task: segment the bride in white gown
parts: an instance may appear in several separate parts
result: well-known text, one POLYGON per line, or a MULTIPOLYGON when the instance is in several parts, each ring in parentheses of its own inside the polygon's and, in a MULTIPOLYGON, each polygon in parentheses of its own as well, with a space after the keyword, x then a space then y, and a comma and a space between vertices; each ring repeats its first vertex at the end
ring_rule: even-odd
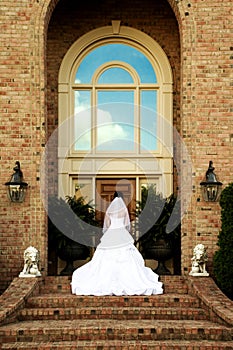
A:
POLYGON ((103 234, 100 243, 97 247, 93 256, 92 260, 74 271, 71 284, 72 293, 78 295, 94 295, 98 296, 105 295, 144 295, 163 294, 162 282, 158 281, 159 276, 149 268, 145 266, 143 258, 138 250, 134 245, 134 241, 130 233, 130 221, 127 208, 122 198, 116 193, 115 197, 107 209, 104 221, 103 234))

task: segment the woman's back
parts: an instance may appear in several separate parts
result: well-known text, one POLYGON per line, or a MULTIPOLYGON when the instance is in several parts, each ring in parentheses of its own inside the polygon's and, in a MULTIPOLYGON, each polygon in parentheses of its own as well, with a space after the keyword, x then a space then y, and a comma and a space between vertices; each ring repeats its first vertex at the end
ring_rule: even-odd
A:
POLYGON ((118 228, 123 227, 125 226, 124 221, 124 217, 119 217, 112 215, 110 215, 110 222, 111 220, 110 227, 109 226, 110 230, 112 228, 118 228))

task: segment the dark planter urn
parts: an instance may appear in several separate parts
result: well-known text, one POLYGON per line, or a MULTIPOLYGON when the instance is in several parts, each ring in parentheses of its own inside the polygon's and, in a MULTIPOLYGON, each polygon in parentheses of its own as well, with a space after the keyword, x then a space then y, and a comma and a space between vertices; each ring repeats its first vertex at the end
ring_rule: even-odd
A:
POLYGON ((68 244, 62 247, 58 250, 58 255, 60 259, 66 262, 66 266, 65 267, 60 273, 60 275, 64 275, 68 276, 72 274, 75 269, 73 265, 73 262, 77 260, 83 260, 87 259, 90 255, 90 251, 89 248, 76 242, 72 242, 72 244, 68 244))
POLYGON ((162 240, 158 240, 153 246, 147 247, 146 252, 146 256, 148 259, 152 259, 158 261, 158 267, 153 271, 159 275, 170 275, 171 273, 169 269, 165 266, 165 262, 173 256, 173 251, 171 247, 166 241, 161 239, 162 240))

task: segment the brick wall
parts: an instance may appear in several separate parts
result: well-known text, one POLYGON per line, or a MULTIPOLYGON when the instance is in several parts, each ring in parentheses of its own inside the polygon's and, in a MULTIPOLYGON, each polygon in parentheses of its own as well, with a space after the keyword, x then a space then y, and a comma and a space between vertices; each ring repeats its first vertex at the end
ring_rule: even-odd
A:
POLYGON ((179 21, 182 32, 181 38, 182 58, 181 124, 182 136, 187 145, 192 158, 193 166, 193 196, 190 208, 183 221, 183 236, 182 241, 183 261, 183 269, 186 274, 190 263, 190 256, 193 245, 197 243, 203 243, 208 247, 209 257, 208 267, 211 272, 213 252, 217 249, 216 242, 220 226, 220 208, 218 203, 206 203, 200 200, 201 196, 199 184, 203 179, 210 160, 214 161, 215 171, 224 186, 233 180, 230 166, 232 159, 231 154, 233 145, 231 136, 233 119, 232 98, 232 35, 231 1, 180 1, 177 6, 181 10, 181 17, 179 21))
POLYGON ((1 1, 0 20, 1 24, 0 57, 0 123, 1 133, 0 137, 1 153, 0 158, 1 162, 0 211, 0 250, 0 290, 4 289, 10 282, 23 268, 23 252, 30 245, 36 246, 41 251, 41 269, 46 271, 47 249, 44 210, 40 198, 40 160, 45 140, 45 105, 44 101, 45 80, 43 64, 44 56, 42 30, 39 30, 37 23, 43 6, 36 1, 16 1, 1 1), (10 203, 6 195, 6 190, 4 183, 10 179, 16 160, 20 161, 25 180, 30 185, 25 202, 21 204, 10 203))
POLYGON ((41 157, 47 137, 57 126, 57 80, 59 67, 66 52, 75 40, 92 29, 111 24, 111 19, 120 19, 122 25, 133 27, 146 33, 155 39, 162 46, 170 61, 174 78, 174 124, 180 132, 192 158, 193 194, 190 205, 183 219, 182 230, 182 273, 188 273, 194 244, 201 242, 207 245, 210 257, 209 267, 211 270, 211 258, 216 247, 216 240, 220 225, 220 209, 218 203, 204 203, 200 198, 200 183, 207 169, 209 160, 213 161, 220 181, 226 185, 232 181, 231 168, 231 159, 233 141, 232 76, 233 58, 232 29, 233 18, 231 1, 209 0, 170 0, 118 1, 106 0, 98 2, 64 1, 55 1, 2 0, 0 15, 1 24, 0 57, 0 142, 1 148, 0 225, 1 229, 0 242, 0 257, 1 291, 21 271, 23 263, 23 251, 29 245, 34 245, 41 251, 41 268, 46 274, 47 268, 47 241, 46 216, 40 196, 41 175, 40 170, 41 157), (16 160, 20 161, 25 180, 29 185, 26 201, 21 204, 10 204, 7 198, 4 184, 9 178, 16 160))

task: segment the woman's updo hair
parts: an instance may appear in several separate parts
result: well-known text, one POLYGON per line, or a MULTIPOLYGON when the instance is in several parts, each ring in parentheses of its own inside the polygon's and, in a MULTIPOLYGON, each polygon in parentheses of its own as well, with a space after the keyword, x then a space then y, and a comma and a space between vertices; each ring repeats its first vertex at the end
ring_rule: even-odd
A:
POLYGON ((123 193, 119 191, 115 191, 114 194, 114 198, 119 197, 117 198, 122 198, 123 200, 123 193))

